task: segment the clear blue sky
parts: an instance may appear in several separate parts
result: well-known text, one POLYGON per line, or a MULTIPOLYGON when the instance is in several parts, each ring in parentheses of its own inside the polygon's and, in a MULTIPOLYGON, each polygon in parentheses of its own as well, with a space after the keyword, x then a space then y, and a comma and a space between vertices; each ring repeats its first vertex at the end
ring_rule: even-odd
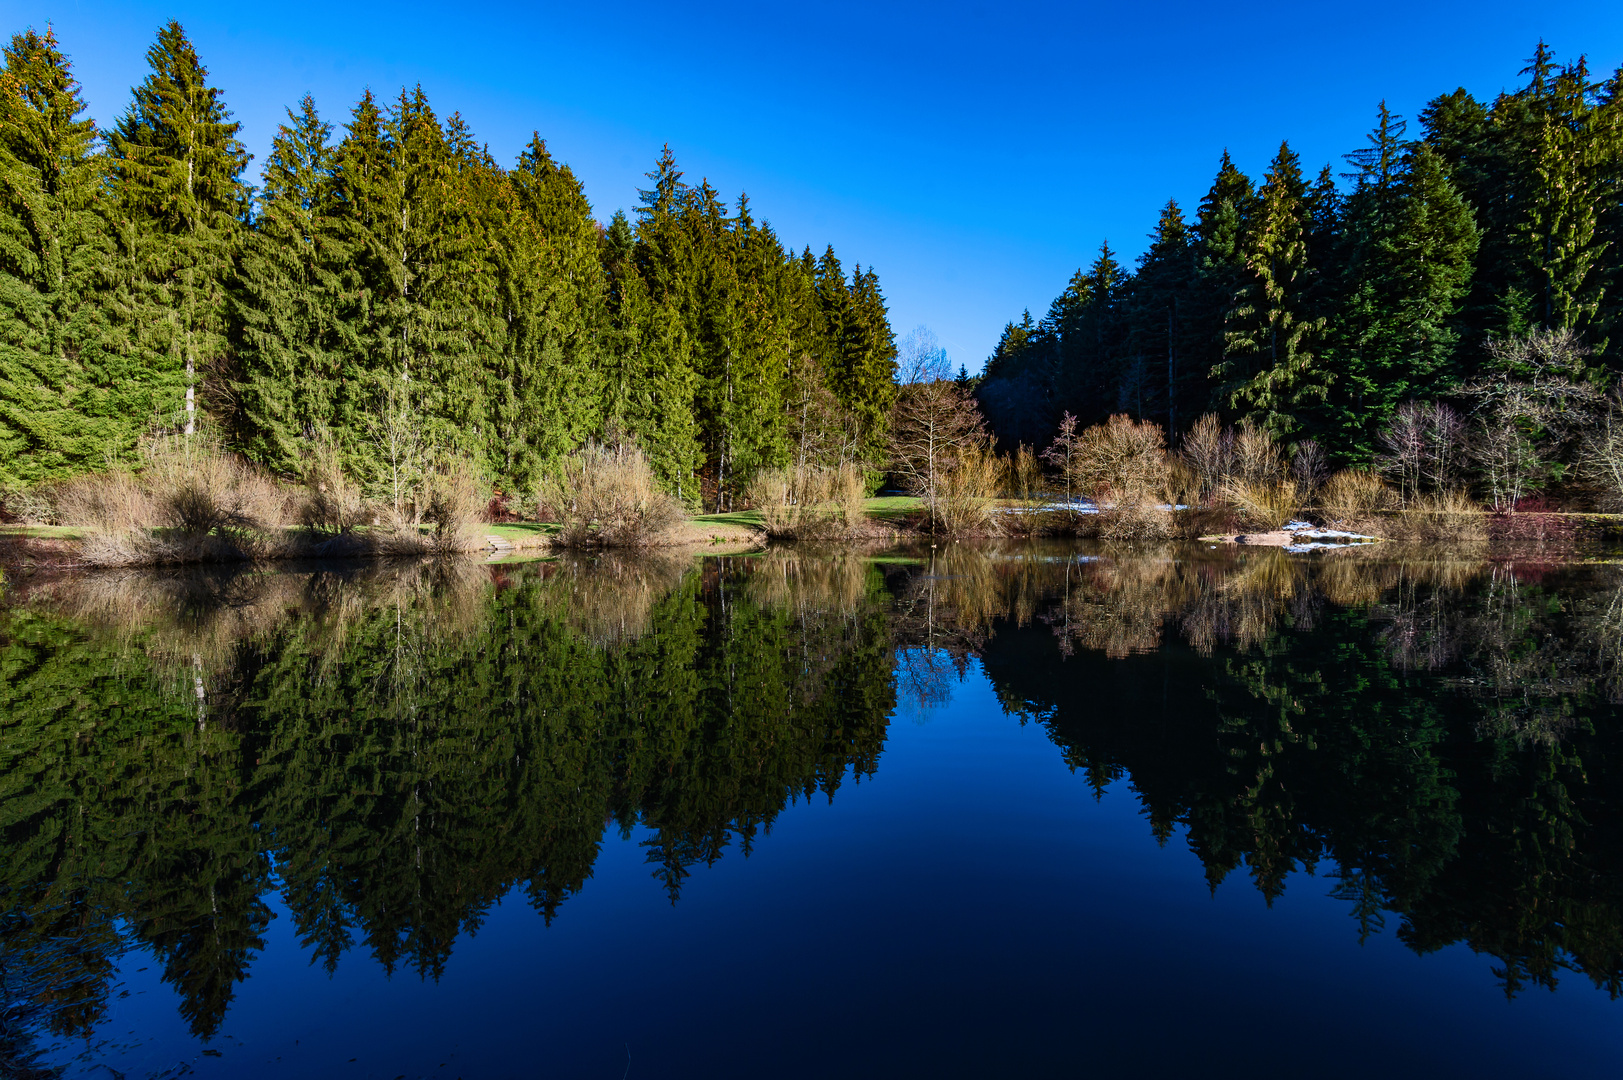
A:
POLYGON ((1460 85, 1483 97, 1518 84, 1518 71, 1541 35, 1563 60, 1583 53, 1608 74, 1623 61, 1623 2, 1307 3, 906 4, 825 2, 813 4, 598 4, 224 3, 64 0, 0 0, 7 32, 51 22, 75 63, 94 116, 105 125, 120 112, 145 69, 143 55, 161 20, 180 18, 240 121, 258 166, 285 107, 311 91, 328 119, 340 124, 363 86, 385 94, 419 81, 442 116, 460 110, 501 161, 510 162, 533 129, 578 173, 601 220, 626 207, 666 140, 691 181, 705 176, 731 197, 744 190, 790 246, 834 244, 844 260, 878 268, 899 336, 920 323, 932 327, 955 362, 979 369, 1004 323, 1029 306, 1037 315, 1104 240, 1133 258, 1169 195, 1191 210, 1208 185, 1224 146, 1255 177, 1287 136, 1312 170, 1359 145, 1381 98, 1411 118, 1430 97, 1460 85))

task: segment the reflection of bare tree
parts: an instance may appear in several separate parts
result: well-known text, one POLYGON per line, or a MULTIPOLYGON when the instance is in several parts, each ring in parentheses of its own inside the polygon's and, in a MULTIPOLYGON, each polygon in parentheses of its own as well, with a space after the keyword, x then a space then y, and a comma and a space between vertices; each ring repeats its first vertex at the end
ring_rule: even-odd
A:
POLYGON ((556 560, 540 602, 584 638, 598 646, 622 644, 640 639, 648 631, 655 606, 673 591, 697 566, 692 556, 649 550, 632 553, 611 550, 588 554, 569 553, 556 560))

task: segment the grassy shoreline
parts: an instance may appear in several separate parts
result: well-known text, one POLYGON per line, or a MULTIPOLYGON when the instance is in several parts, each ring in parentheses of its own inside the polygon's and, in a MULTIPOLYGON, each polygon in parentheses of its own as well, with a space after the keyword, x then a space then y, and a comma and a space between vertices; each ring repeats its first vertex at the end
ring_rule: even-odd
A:
MULTIPOLYGON (((332 545, 339 537, 300 527, 260 530, 257 543, 202 543, 199 537, 181 557, 131 559, 123 565, 178 565, 211 563, 374 558, 423 552, 392 552, 368 547, 365 529, 347 535, 354 539, 347 545, 332 545)), ((1623 513, 1544 511, 1503 515, 1481 513, 1477 538, 1460 543, 1543 547, 1623 541, 1623 513)), ((91 569, 111 564, 97 562, 86 549, 98 538, 95 530, 84 526, 0 525, 0 567, 12 574, 49 569, 91 569)), ((689 515, 644 548, 727 548, 729 553, 764 548, 771 538, 758 510, 689 515)), ((500 558, 542 556, 562 549, 559 524, 550 522, 472 523, 457 551, 500 558)), ((846 543, 927 535, 917 522, 924 501, 913 497, 885 496, 865 500, 863 510, 867 532, 847 536, 819 537, 817 542, 846 543)), ((1062 520, 1023 527, 1028 535, 1068 535, 1087 539, 1086 521, 1080 529, 1074 514, 1062 520)), ((1379 515, 1389 527, 1372 534, 1401 543, 1409 539, 1406 518, 1420 518, 1419 512, 1397 510, 1379 515)), ((148 534, 158 537, 175 530, 151 529, 148 534)), ((426 526, 420 531, 425 540, 430 536, 426 526)), ((1210 539, 1210 534, 1182 539, 1210 539)))

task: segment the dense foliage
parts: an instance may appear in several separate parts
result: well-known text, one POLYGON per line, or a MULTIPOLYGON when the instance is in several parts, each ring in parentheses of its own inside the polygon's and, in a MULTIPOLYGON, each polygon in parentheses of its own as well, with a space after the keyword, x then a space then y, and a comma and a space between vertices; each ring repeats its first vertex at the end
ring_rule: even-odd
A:
POLYGON ((221 94, 179 24, 168 23, 146 55, 151 69, 124 115, 105 133, 90 121, 67 58, 51 33, 17 33, 6 50, 0 97, 0 488, 33 484, 131 459, 140 435, 154 428, 190 431, 206 418, 238 449, 277 472, 296 473, 314 443, 334 444, 355 476, 381 478, 407 454, 469 458, 503 489, 530 492, 542 468, 593 437, 635 438, 672 491, 688 501, 724 501, 756 467, 789 462, 794 404, 815 397, 871 456, 883 444, 896 353, 877 274, 858 265, 848 274, 834 253, 789 252, 743 196, 730 207, 708 182, 688 185, 666 149, 633 216, 598 222, 578 180, 537 135, 510 168, 499 165, 456 113, 442 121, 418 87, 387 101, 365 93, 338 130, 305 98, 277 131, 258 190, 247 183, 249 160, 221 94))
POLYGON ((1597 83, 1583 60, 1560 66, 1541 42, 1520 89, 1483 104, 1462 89, 1436 98, 1420 113, 1418 139, 1382 104, 1366 146, 1350 154, 1341 185, 1328 164, 1311 180, 1288 143, 1282 145, 1259 186, 1223 155, 1217 176, 1192 219, 1169 200, 1135 270, 1123 266, 1106 243, 1087 271, 1079 270, 1040 321, 1028 314, 1006 327, 979 387, 980 402, 1001 441, 1044 445, 1067 410, 1088 425, 1120 411, 1182 433, 1207 410, 1258 423, 1290 442, 1316 438, 1339 464, 1367 462, 1399 405, 1445 398, 1493 369, 1489 342, 1533 331, 1570 331, 1591 351, 1589 376, 1601 381, 1623 361, 1623 71, 1597 83))

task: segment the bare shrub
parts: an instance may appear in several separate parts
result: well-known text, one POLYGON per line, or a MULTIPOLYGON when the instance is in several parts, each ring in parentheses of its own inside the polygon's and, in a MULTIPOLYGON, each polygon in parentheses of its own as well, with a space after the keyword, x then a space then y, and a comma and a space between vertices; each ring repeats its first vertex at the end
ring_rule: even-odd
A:
POLYGON ((1232 433, 1224 430, 1216 415, 1208 413, 1201 417, 1186 433, 1181 443, 1180 454, 1192 471, 1196 479, 1196 498, 1202 500, 1214 499, 1234 469, 1234 441, 1232 433))
POLYGON ((1279 529, 1297 514, 1301 503, 1301 487, 1294 478, 1250 481, 1237 476, 1231 478, 1222 488, 1222 497, 1241 517, 1251 527, 1268 530, 1279 529))
POLYGON ((1396 494, 1374 474, 1363 470, 1342 470, 1332 475, 1320 489, 1318 500, 1321 515, 1327 524, 1351 528, 1363 526, 1373 515, 1396 506, 1396 494))
POLYGON ((466 550, 475 545, 476 527, 483 519, 483 512, 489 498, 488 488, 479 480, 470 463, 456 460, 431 473, 426 481, 426 494, 423 519, 431 528, 431 547, 437 554, 466 550))
POLYGON ((613 446, 592 442, 564 458, 541 482, 537 501, 555 509, 560 519, 559 541, 566 546, 641 546, 657 543, 685 517, 681 504, 660 486, 645 456, 634 444, 626 442, 613 446))
POLYGON ((1329 476, 1329 469, 1326 454, 1318 442, 1312 439, 1307 439, 1297 445, 1292 458, 1291 473, 1301 485, 1306 499, 1311 499, 1329 476))
POLYGON ((1147 502, 1164 487, 1168 470, 1163 430, 1158 425, 1145 421, 1135 422, 1124 414, 1117 414, 1083 432, 1073 468, 1085 487, 1091 489, 1100 502, 1125 505, 1147 502))
POLYGON ((65 482, 54 491, 55 517, 61 524, 88 528, 104 534, 119 534, 147 527, 154 521, 155 512, 146 490, 134 475, 124 470, 113 470, 105 473, 84 475, 65 482))
POLYGON ((945 532, 951 535, 992 531, 994 527, 995 502, 1000 486, 1002 468, 996 456, 986 449, 973 448, 960 453, 944 476, 938 502, 939 521, 945 532))
POLYGON ((1242 421, 1233 438, 1233 474, 1250 485, 1270 485, 1281 480, 1285 472, 1282 449, 1271 433, 1250 421, 1242 421))
POLYGON ((1167 455, 1164 460, 1164 468, 1154 493, 1160 501, 1172 510, 1192 508, 1199 500, 1200 479, 1191 465, 1179 456, 1167 455))
POLYGON ((296 518, 301 525, 320 532, 346 534, 372 520, 374 513, 358 486, 351 481, 342 466, 336 446, 329 441, 323 440, 318 442, 305 459, 303 473, 304 494, 297 508, 296 518))
POLYGON ((1380 519, 1379 528, 1386 538, 1394 540, 1466 542, 1487 540, 1487 516, 1479 505, 1463 492, 1453 491, 1419 496, 1404 513, 1388 515, 1380 519))
POLYGON ((1591 352, 1571 330, 1538 331, 1488 342, 1490 364, 1485 375, 1462 389, 1462 396, 1474 403, 1470 456, 1478 466, 1494 509, 1512 512, 1525 497, 1540 490, 1575 439, 1594 427, 1605 408, 1604 397, 1587 364, 1591 352))
POLYGON ((218 443, 202 434, 157 436, 143 447, 144 469, 140 479, 150 496, 156 518, 148 523, 177 529, 186 534, 200 537, 218 531, 245 530, 280 526, 284 521, 285 492, 272 478, 245 460, 223 451, 218 443))
POLYGON ((1046 485, 1041 461, 1028 444, 1019 444, 1014 452, 1004 459, 1002 492, 1010 510, 1003 524, 1007 531, 1020 535, 1032 535, 1042 530, 1045 514, 1042 510, 1046 485))
POLYGON ((1138 499, 1124 502, 1120 501, 1101 509, 1099 515, 1098 534, 1101 538, 1115 540, 1140 540, 1165 539, 1173 533, 1173 515, 1153 499, 1138 499))
POLYGON ((1041 460, 1029 445, 1022 443, 1008 456, 1005 472, 1005 496, 1025 503, 1035 502, 1040 498, 1046 485, 1041 460))
POLYGON ((1406 402, 1398 408, 1379 438, 1382 452, 1377 459, 1378 467, 1395 481, 1401 502, 1406 506, 1418 499, 1424 489, 1439 493, 1457 488, 1464 451, 1466 426, 1462 418, 1449 406, 1439 403, 1406 402))
POLYGON ((836 467, 805 465, 757 470, 746 489, 746 497, 762 516, 762 522, 771 536, 806 539, 838 537, 859 529, 863 521, 867 480, 855 463, 846 462, 836 467))
POLYGON ((1614 511, 1623 510, 1623 397, 1614 396, 1607 412, 1587 435, 1582 444, 1579 456, 1579 466, 1585 476, 1600 489, 1601 508, 1614 511))
POLYGON ((17 487, 0 489, 0 522, 28 525, 48 525, 57 523, 54 503, 46 489, 39 487, 17 487))

